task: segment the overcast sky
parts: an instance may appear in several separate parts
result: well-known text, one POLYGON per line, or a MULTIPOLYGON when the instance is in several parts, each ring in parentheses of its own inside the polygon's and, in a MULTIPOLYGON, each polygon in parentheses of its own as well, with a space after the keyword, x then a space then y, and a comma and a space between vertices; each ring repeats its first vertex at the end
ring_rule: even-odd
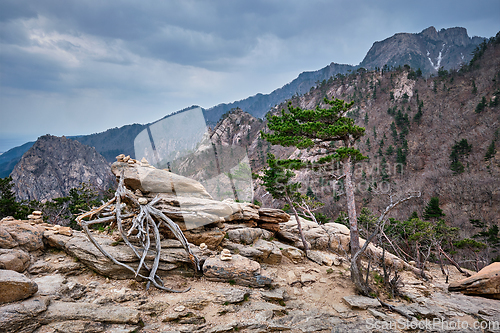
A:
POLYGON ((192 105, 208 108, 218 104, 242 99, 259 93, 269 93, 294 79, 303 71, 317 70, 332 62, 358 65, 373 43, 387 38, 398 32, 417 33, 432 25, 439 29, 459 26, 467 28, 469 36, 492 37, 500 30, 500 0, 411 1, 367 0, 330 1, 322 0, 254 0, 240 1, 140 0, 120 1, 90 0, 1 0, 0 5, 0 153, 45 134, 68 135, 89 134, 128 124, 152 122, 170 113, 192 105))

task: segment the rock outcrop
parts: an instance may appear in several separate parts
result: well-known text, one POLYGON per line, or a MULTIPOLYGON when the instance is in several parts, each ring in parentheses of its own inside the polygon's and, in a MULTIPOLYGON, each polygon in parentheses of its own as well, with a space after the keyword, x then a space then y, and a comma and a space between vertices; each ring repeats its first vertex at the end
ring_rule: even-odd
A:
POLYGON ((33 295, 38 289, 37 284, 32 281, 22 274, 11 270, 0 269, 0 304, 7 303, 20 300, 25 299, 33 295))
POLYGON ((46 135, 39 138, 35 144, 25 153, 11 174, 14 184, 13 191, 20 200, 32 200, 45 201, 53 198, 67 196, 70 189, 78 187, 83 183, 89 183, 96 187, 104 190, 115 181, 109 169, 109 163, 94 149, 69 138, 46 135))
POLYGON ((475 49, 484 39, 479 37, 469 37, 465 28, 451 28, 438 31, 434 27, 430 27, 417 34, 405 33, 399 33, 380 42, 375 42, 359 66, 369 69, 382 68, 386 65, 397 67, 407 64, 415 69, 419 68, 425 73, 435 73, 441 67, 447 70, 452 69, 458 69, 461 65, 470 61, 472 54, 475 49))
POLYGON ((495 262, 485 267, 475 274, 465 279, 453 282, 449 285, 448 290, 451 291, 458 291, 470 295, 476 295, 493 298, 500 299, 500 262, 495 262))

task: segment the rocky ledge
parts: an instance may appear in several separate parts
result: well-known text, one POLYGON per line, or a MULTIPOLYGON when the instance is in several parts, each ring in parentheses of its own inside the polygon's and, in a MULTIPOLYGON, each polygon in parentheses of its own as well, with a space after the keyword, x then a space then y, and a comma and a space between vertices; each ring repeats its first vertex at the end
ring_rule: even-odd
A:
MULTIPOLYGON (((159 206, 172 217, 185 233, 192 253, 200 259, 201 272, 195 272, 189 257, 179 241, 165 229, 161 236, 161 253, 158 272, 166 286, 178 290, 191 289, 183 293, 170 293, 153 288, 147 289, 145 282, 135 278, 134 274, 104 257, 82 232, 44 224, 37 212, 28 222, 7 218, 0 221, 0 332, 13 332, 263 332, 276 331, 299 332, 359 332, 374 331, 383 332, 404 331, 429 322, 445 325, 468 324, 462 332, 499 331, 493 325, 500 322, 500 301, 453 292, 455 285, 476 286, 473 294, 492 293, 492 288, 477 288, 477 281, 495 280, 496 276, 479 271, 480 278, 456 282, 464 278, 450 266, 450 292, 439 268, 431 264, 426 275, 432 278, 428 282, 415 275, 407 264, 397 257, 385 254, 385 265, 398 270, 404 284, 400 289, 401 297, 390 299, 382 285, 375 285, 381 301, 356 295, 349 273, 349 231, 345 226, 334 223, 320 225, 305 220, 301 221, 310 250, 306 253, 301 249, 295 220, 280 210, 261 208, 249 203, 221 202, 214 200, 194 181, 156 171, 154 188, 140 178, 133 181, 133 176, 152 168, 134 160, 115 163, 114 170, 122 169, 128 180, 128 188, 140 199, 149 201, 157 195, 162 198, 159 206), (189 229, 181 215, 174 212, 180 207, 194 216, 203 217, 206 224, 189 229), (173 185, 177 189, 191 187, 199 193, 192 196, 166 191, 173 185), (492 323, 486 330, 480 323, 492 323)), ((93 238, 115 258, 132 267, 138 267, 138 258, 117 233, 92 231, 93 238)), ((372 257, 372 275, 381 275, 381 254, 377 247, 371 246, 368 251, 372 257)), ((155 259, 154 253, 148 253, 144 260, 149 264, 155 259)), ((434 326, 430 331, 448 331, 442 326, 434 326)))

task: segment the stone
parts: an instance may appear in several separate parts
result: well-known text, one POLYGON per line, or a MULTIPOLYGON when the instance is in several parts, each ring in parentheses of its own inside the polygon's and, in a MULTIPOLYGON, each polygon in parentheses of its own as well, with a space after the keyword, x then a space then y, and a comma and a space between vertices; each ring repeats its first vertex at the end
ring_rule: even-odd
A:
POLYGON ((361 309, 366 309, 370 307, 377 307, 381 306, 380 302, 376 299, 363 296, 353 295, 349 296, 344 296, 343 299, 351 308, 356 309, 354 308, 361 309))
POLYGON ((500 299, 500 262, 495 262, 480 270, 479 272, 465 279, 453 282, 449 284, 448 289, 451 292, 458 291, 468 295, 476 295, 498 299, 500 299))
POLYGON ((55 225, 49 229, 52 230, 57 234, 59 234, 67 236, 72 236, 73 234, 73 232, 71 228, 69 227, 65 227, 58 225, 55 225))
MULTIPOLYGON (((85 296, 87 292, 87 287, 79 283, 75 282, 69 282, 65 284, 60 289, 60 293, 64 296, 62 300, 67 301, 71 301, 78 300, 85 296)), ((128 300, 126 299, 124 300, 120 299, 120 295, 123 299, 124 296, 129 296, 127 295, 121 294, 116 297, 117 302, 122 302, 128 300)))
POLYGON ((307 253, 307 257, 311 260, 321 265, 331 266, 333 265, 338 266, 342 263, 341 259, 337 255, 324 252, 320 251, 310 250, 307 253))
POLYGON ((248 245, 254 243, 254 241, 260 238, 265 239, 269 239, 273 234, 267 230, 262 229, 258 228, 241 228, 239 229, 234 229, 228 230, 226 234, 228 239, 234 242, 248 245))
POLYGON ((133 191, 137 189, 144 193, 156 194, 161 193, 175 193, 176 196, 187 196, 199 198, 213 199, 198 181, 169 172, 169 171, 142 166, 136 163, 125 163, 116 161, 111 168, 114 175, 119 177, 122 172, 124 173, 124 184, 133 191))
POLYGON ((15 271, 9 270, 0 270, 0 304, 12 302, 25 299, 31 296, 37 292, 38 288, 37 284, 22 274, 15 271))
POLYGON ((106 329, 105 324, 99 322, 79 320, 66 320, 68 321, 57 322, 48 324, 47 327, 49 327, 57 332, 62 332, 83 333, 93 333, 108 332, 106 329))
POLYGON ((302 262, 306 256, 305 252, 293 246, 288 245, 277 241, 272 241, 272 243, 276 245, 280 250, 283 256, 287 257, 289 259, 294 263, 296 264, 302 262))
POLYGON ((261 268, 259 263, 249 259, 240 255, 233 255, 231 261, 223 261, 216 257, 207 258, 203 266, 203 272, 207 280, 234 283, 245 286, 260 287, 272 284, 271 278, 261 274, 261 268))
POLYGON ((25 271, 29 267, 30 263, 30 255, 24 251, 20 250, 12 249, 0 249, 0 269, 8 270, 12 270, 20 273, 25 271))
POLYGON ((217 248, 220 244, 224 238, 225 233, 218 228, 213 228, 209 230, 200 230, 202 231, 194 230, 190 230, 183 232, 188 242, 196 245, 200 245, 204 243, 207 247, 213 250, 217 248))
POLYGON ((40 319, 41 322, 46 323, 69 320, 87 320, 97 322, 129 324, 138 324, 140 320, 140 312, 135 309, 123 306, 107 305, 100 305, 93 303, 81 303, 54 301, 49 305, 45 314, 40 319))
POLYGON ((201 243, 199 246, 200 250, 204 251, 204 250, 208 249, 208 245, 207 247, 206 243, 201 243))
MULTIPOLYGON (((74 257, 78 258, 81 263, 102 275, 117 279, 135 278, 135 273, 119 265, 115 264, 108 259, 91 243, 83 232, 75 231, 72 238, 52 233, 45 233, 47 243, 64 250, 67 253, 74 257)), ((179 247, 166 247, 169 246, 177 246, 180 242, 172 240, 166 240, 161 242, 162 248, 159 267, 157 273, 161 277, 167 276, 172 274, 173 270, 179 269, 180 273, 191 270, 193 266, 189 257, 184 249, 179 247)), ((114 240, 110 237, 95 234, 94 237, 99 244, 112 256, 117 260, 130 266, 136 270, 139 260, 131 248, 122 243, 116 244, 114 240)), ((202 262, 212 253, 209 251, 200 251, 198 247, 190 246, 193 252, 202 262)), ((146 256, 146 264, 151 265, 155 255, 152 253, 146 256)))
POLYGON ((269 208, 259 208, 258 213, 259 214, 258 221, 260 222, 277 223, 288 222, 290 218, 290 215, 286 213, 282 210, 281 209, 269 208))
POLYGON ((0 248, 7 249, 13 248, 17 246, 19 246, 18 245, 17 241, 13 238, 7 230, 8 229, 4 228, 0 223, 0 248))
POLYGON ((29 274, 48 274, 52 273, 56 271, 61 274, 66 275, 76 275, 81 274, 84 269, 84 265, 80 262, 78 262, 71 258, 68 260, 58 261, 52 262, 48 257, 49 261, 44 260, 40 259, 30 266, 28 270, 29 274))
POLYGON ((285 291, 282 289, 273 289, 275 290, 270 290, 262 291, 260 292, 263 299, 267 301, 281 301, 284 299, 285 291))
POLYGON ((210 305, 210 300, 207 298, 203 296, 196 296, 182 302, 182 304, 187 308, 188 308, 196 310, 201 310, 205 308, 209 303, 210 305))
POLYGON ((302 273, 300 277, 300 280, 302 284, 305 284, 312 283, 316 282, 317 278, 314 274, 308 273, 302 273))
POLYGON ((44 249, 43 238, 44 228, 38 225, 33 226, 26 222, 15 220, 11 220, 9 221, 4 221, 1 225, 4 230, 6 230, 21 248, 29 252, 44 249))
POLYGON ((13 333, 32 332, 41 325, 37 317, 46 310, 49 302, 49 298, 35 297, 27 300, 6 305, 0 306, 0 332, 7 333, 13 333))
MULTIPOLYGON (((179 312, 175 313, 169 313, 165 315, 161 318, 161 321, 166 322, 174 322, 178 324, 203 325, 206 321, 205 318, 201 316, 197 315, 192 312, 179 312)), ((189 331, 192 331, 192 328, 190 328, 189 331)))
POLYGON ((52 274, 54 275, 49 275, 41 277, 34 278, 33 280, 38 286, 38 294, 43 296, 47 296, 56 295, 59 291, 63 285, 66 280, 65 277, 59 274, 52 274))
POLYGON ((244 289, 231 287, 229 288, 224 288, 216 289, 210 293, 215 296, 213 301, 220 304, 231 304, 243 302, 250 294, 250 292, 248 289, 244 289))
POLYGON ((146 198, 142 197, 138 199, 139 204, 141 205, 145 205, 149 202, 148 201, 146 198))
POLYGON ((227 261, 232 259, 232 257, 231 252, 227 249, 223 249, 220 256, 220 260, 227 261))
POLYGON ((282 254, 279 248, 273 243, 262 239, 259 239, 251 246, 255 249, 263 253, 259 257, 259 261, 268 264, 279 264, 282 259, 282 254))
POLYGON ((154 301, 149 301, 141 305, 139 308, 140 311, 149 315, 157 316, 169 309, 170 305, 168 302, 160 301, 156 301, 152 300, 154 301))

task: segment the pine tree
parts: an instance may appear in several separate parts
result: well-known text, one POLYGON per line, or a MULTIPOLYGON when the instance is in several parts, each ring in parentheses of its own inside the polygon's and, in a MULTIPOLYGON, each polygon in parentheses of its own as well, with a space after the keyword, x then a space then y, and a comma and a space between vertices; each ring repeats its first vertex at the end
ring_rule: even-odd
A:
POLYGON ((424 210, 423 216, 424 220, 437 219, 441 217, 444 217, 445 215, 439 206, 439 197, 431 197, 430 201, 429 201, 424 210))
POLYGON ((262 181, 263 185, 272 196, 275 199, 283 199, 293 211, 297 222, 299 233, 305 249, 307 252, 309 248, 302 231, 300 220, 297 212, 293 203, 294 199, 301 194, 297 191, 301 186, 301 184, 297 182, 292 182, 292 178, 295 177, 295 173, 290 170, 285 168, 283 161, 276 159, 274 155, 269 152, 267 161, 268 165, 268 168, 264 170, 264 174, 259 177, 262 181))
POLYGON ((365 128, 355 125, 354 120, 345 116, 354 103, 347 103, 339 99, 330 100, 325 97, 324 102, 330 108, 322 108, 318 106, 313 110, 304 110, 299 107, 293 107, 291 103, 288 104, 288 112, 282 111, 280 115, 268 116, 268 126, 272 133, 260 132, 264 138, 273 144, 279 144, 285 146, 294 146, 300 149, 312 147, 320 147, 326 150, 326 155, 318 160, 318 164, 340 161, 343 165, 344 184, 346 192, 350 229, 351 253, 356 253, 360 249, 354 193, 355 188, 352 177, 352 163, 366 158, 355 147, 356 141, 365 134, 365 128), (344 146, 338 147, 329 144, 333 141, 340 141, 344 146))
POLYGON ((26 218, 28 212, 26 207, 16 201, 15 195, 12 190, 14 183, 13 185, 11 176, 4 178, 0 178, 0 218, 11 216, 17 219, 21 219, 26 218))
POLYGON ((484 158, 487 161, 493 157, 495 155, 496 151, 495 144, 495 140, 492 140, 492 141, 488 148, 484 158))

